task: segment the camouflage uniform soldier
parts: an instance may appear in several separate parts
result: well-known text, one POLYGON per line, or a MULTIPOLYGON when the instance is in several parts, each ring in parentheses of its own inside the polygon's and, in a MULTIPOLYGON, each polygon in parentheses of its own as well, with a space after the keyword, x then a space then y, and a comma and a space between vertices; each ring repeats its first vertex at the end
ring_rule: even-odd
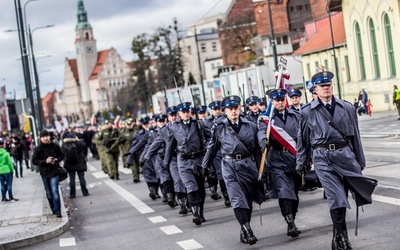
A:
POLYGON ((122 162, 124 167, 128 167, 127 163, 126 162, 128 156, 126 155, 129 151, 131 143, 132 139, 133 141, 135 131, 134 129, 135 125, 135 121, 132 119, 127 119, 129 120, 125 121, 125 127, 121 130, 120 131, 120 139, 121 143, 120 146, 120 150, 122 157, 122 162))
POLYGON ((119 154, 118 145, 114 142, 116 142, 119 136, 118 130, 115 127, 114 129, 112 123, 107 123, 107 128, 103 131, 101 140, 103 144, 106 148, 106 158, 108 170, 108 174, 110 178, 110 179, 114 179, 119 180, 118 166, 118 162, 119 154))
POLYGON ((105 123, 98 127, 98 131, 96 133, 93 137, 92 142, 95 143, 97 150, 98 151, 101 164, 102 170, 105 174, 108 174, 108 171, 106 153, 107 149, 103 143, 102 139, 103 137, 103 132, 106 128, 108 121, 105 121, 105 123))

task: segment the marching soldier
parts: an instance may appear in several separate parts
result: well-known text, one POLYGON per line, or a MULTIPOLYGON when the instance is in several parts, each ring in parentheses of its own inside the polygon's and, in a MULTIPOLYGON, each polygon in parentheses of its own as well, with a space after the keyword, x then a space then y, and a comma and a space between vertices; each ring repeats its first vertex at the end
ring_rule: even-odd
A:
POLYGON ((362 176, 362 171, 365 167, 366 163, 359 132, 357 115, 352 104, 334 97, 333 92, 332 80, 334 74, 328 71, 316 73, 312 78, 318 98, 317 99, 305 105, 300 113, 300 125, 297 144, 297 163, 296 170, 300 173, 303 171, 310 156, 311 155, 315 171, 326 194, 333 226, 333 230, 332 249, 352 249, 347 232, 346 219, 346 208, 350 208, 348 200, 348 190, 352 191, 355 198, 357 207, 363 205, 372 203, 371 195, 378 181, 362 176))
MULTIPOLYGON (((150 117, 145 117, 140 119, 138 124, 139 130, 135 134, 130 147, 127 160, 127 164, 131 169, 134 181, 134 183, 140 182, 139 171, 139 159, 143 149, 147 143, 150 126, 150 117)), ((158 185, 157 181, 154 181, 154 183, 147 183, 150 192, 149 195, 153 200, 156 199, 156 189, 158 185)))
POLYGON ((246 99, 246 105, 248 109, 248 112, 245 118, 257 124, 260 113, 259 107, 258 105, 260 101, 258 97, 256 96, 252 96, 246 99))
MULTIPOLYGON (((298 237, 300 233, 295 224, 295 218, 298 211, 299 200, 298 193, 301 182, 301 178, 297 175, 296 170, 295 141, 297 140, 299 113, 291 109, 286 109, 286 97, 287 91, 284 89, 277 89, 270 92, 268 97, 272 99, 273 110, 270 118, 271 126, 277 127, 275 131, 282 131, 286 135, 283 139, 272 132, 269 141, 266 137, 266 133, 268 125, 261 119, 259 125, 258 137, 262 153, 269 144, 269 150, 267 156, 267 164, 270 183, 269 189, 270 193, 270 198, 278 198, 281 212, 288 225, 287 230, 287 235, 293 237, 298 237), (290 150, 288 143, 289 139, 291 139, 293 150, 290 150)), ((279 133, 281 136, 283 133, 279 133)))
POLYGON ((207 110, 207 106, 203 105, 201 107, 200 105, 197 109, 197 111, 199 119, 204 121, 208 116, 207 110))
POLYGON ((108 125, 108 130, 104 133, 103 134, 103 142, 104 142, 107 149, 106 154, 107 164, 110 178, 113 179, 119 180, 118 164, 119 156, 119 143, 120 145, 119 137, 119 133, 118 128, 114 127, 110 122, 108 125))
MULTIPOLYGON (((211 173, 208 174, 215 175, 218 179, 220 185, 221 191, 225 200, 225 204, 228 208, 231 204, 230 201, 225 182, 224 182, 221 170, 222 158, 220 151, 218 151, 213 160, 212 164, 212 168, 210 168, 211 173)), ((221 110, 221 101, 214 101, 209 104, 209 108, 211 109, 211 116, 207 117, 207 118, 204 122, 207 128, 211 131, 214 125, 219 119, 223 119, 223 114, 221 110)), ((213 185, 215 186, 210 186, 211 194, 211 198, 217 201, 220 197, 217 191, 217 185, 213 185)))
POLYGON ((188 202, 192 210, 193 216, 192 222, 199 226, 206 221, 204 217, 204 201, 205 197, 204 178, 203 170, 201 164, 205 150, 206 140, 210 137, 209 132, 202 121, 191 118, 190 105, 192 103, 186 102, 178 104, 177 108, 181 119, 173 124, 170 128, 171 133, 166 146, 166 152, 164 160, 164 165, 170 165, 174 150, 178 150, 178 169, 187 191, 188 202))
MULTIPOLYGON (((171 162, 170 163, 169 168, 174 184, 174 189, 178 202, 180 206, 179 214, 187 214, 188 212, 186 207, 187 203, 186 189, 184 184, 183 183, 179 173, 177 161, 177 153, 174 151, 172 154, 171 162)), ((172 106, 167 108, 167 111, 169 123, 167 125, 168 131, 168 135, 164 140, 165 145, 167 144, 169 137, 171 133, 170 128, 177 120, 178 116, 178 111, 176 106, 172 106)))
MULTIPOLYGON (((130 118, 125 122, 125 128, 121 131, 120 132, 121 141, 120 148, 122 157, 122 161, 123 165, 125 168, 129 168, 127 161, 128 156, 126 155, 129 151, 131 144, 132 141, 134 137, 136 128, 135 120, 134 120, 130 118)), ((138 175, 134 176, 132 175, 134 184, 135 183, 137 183, 139 179, 138 175)))
POLYGON ((259 108, 261 114, 266 111, 266 108, 267 102, 265 97, 262 97, 261 99, 260 97, 259 108))
POLYGON ((209 168, 212 163, 213 157, 220 151, 222 155, 222 174, 225 181, 235 216, 241 226, 240 239, 242 243, 252 245, 256 243, 257 239, 250 226, 252 210, 252 201, 261 204, 265 199, 262 183, 257 180, 258 176, 258 166, 260 158, 260 149, 257 142, 257 127, 255 123, 244 118, 240 118, 240 97, 236 96, 229 96, 224 98, 221 105, 225 110, 226 117, 220 122, 214 125, 212 136, 207 148, 207 151, 202 164, 204 168, 209 168))
POLYGON ((317 87, 314 85, 310 87, 309 90, 312 95, 312 100, 310 101, 316 100, 318 98, 315 88, 317 87))
POLYGON ((292 105, 291 104, 290 108, 297 111, 300 111, 302 106, 301 102, 301 98, 302 94, 300 90, 298 89, 291 89, 288 94, 289 97, 291 101, 292 105))
POLYGON ((163 194, 166 194, 167 200, 168 205, 172 208, 176 206, 174 189, 172 177, 169 170, 167 166, 165 166, 163 161, 165 154, 165 141, 167 140, 169 133, 168 127, 166 125, 167 116, 163 114, 158 114, 155 118, 157 128, 155 131, 157 132, 155 138, 148 141, 149 146, 147 150, 143 154, 146 161, 151 161, 155 158, 153 166, 157 173, 159 177, 163 194))
POLYGON ((101 164, 102 170, 105 174, 108 174, 108 170, 106 158, 106 151, 107 149, 103 143, 101 139, 102 137, 102 133, 106 126, 107 125, 104 125, 109 122, 107 121, 103 124, 99 126, 95 135, 93 136, 92 141, 96 146, 99 156, 101 164))

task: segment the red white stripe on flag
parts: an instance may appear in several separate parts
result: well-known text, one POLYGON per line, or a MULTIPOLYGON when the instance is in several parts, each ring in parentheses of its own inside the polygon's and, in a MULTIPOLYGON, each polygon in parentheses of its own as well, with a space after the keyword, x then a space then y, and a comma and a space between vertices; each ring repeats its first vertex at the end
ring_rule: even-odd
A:
MULTIPOLYGON (((294 155, 297 153, 296 148, 296 143, 295 141, 283 128, 276 126, 272 123, 271 126, 271 135, 284 147, 291 153, 294 155)), ((269 120, 265 119, 262 119, 268 126, 269 120)))

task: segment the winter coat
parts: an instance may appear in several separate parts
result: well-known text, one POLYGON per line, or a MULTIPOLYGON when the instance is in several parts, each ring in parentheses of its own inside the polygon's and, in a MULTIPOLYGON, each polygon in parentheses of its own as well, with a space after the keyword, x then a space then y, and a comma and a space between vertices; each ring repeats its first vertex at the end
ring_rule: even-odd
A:
POLYGON ((45 178, 51 178, 57 175, 58 175, 58 170, 59 162, 63 160, 64 156, 64 155, 61 150, 61 148, 57 143, 51 142, 48 144, 44 144, 40 142, 38 146, 39 147, 36 147, 33 153, 32 160, 32 164, 38 166, 39 166, 39 171, 41 176, 45 178), (57 159, 56 164, 48 163, 46 163, 46 159, 49 157, 53 157, 57 159))
POLYGON ((63 142, 61 149, 64 155, 66 156, 66 148, 68 144, 75 144, 77 152, 78 152, 78 162, 74 164, 69 163, 69 162, 64 160, 64 164, 63 167, 68 170, 85 171, 87 171, 87 163, 86 165, 87 159, 86 160, 87 151, 87 147, 84 141, 79 140, 76 138, 65 138, 64 137, 63 142))
POLYGON ((12 163, 11 158, 9 154, 4 148, 0 148, 0 174, 5 174, 12 173, 14 172, 14 168, 12 163))

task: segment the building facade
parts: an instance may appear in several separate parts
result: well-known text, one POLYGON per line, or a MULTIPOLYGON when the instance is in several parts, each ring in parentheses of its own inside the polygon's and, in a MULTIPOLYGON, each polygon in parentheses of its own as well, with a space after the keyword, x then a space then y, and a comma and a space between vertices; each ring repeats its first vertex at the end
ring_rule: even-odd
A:
POLYGON ((132 86, 132 70, 129 64, 123 60, 114 48, 98 52, 92 28, 88 20, 88 16, 84 6, 83 0, 78 0, 77 24, 75 28, 75 36, 76 59, 65 59, 64 88, 62 92, 59 96, 60 100, 56 102, 57 115, 62 116, 67 116, 79 114, 81 120, 88 120, 92 114, 120 106, 119 94, 122 88, 132 86))

